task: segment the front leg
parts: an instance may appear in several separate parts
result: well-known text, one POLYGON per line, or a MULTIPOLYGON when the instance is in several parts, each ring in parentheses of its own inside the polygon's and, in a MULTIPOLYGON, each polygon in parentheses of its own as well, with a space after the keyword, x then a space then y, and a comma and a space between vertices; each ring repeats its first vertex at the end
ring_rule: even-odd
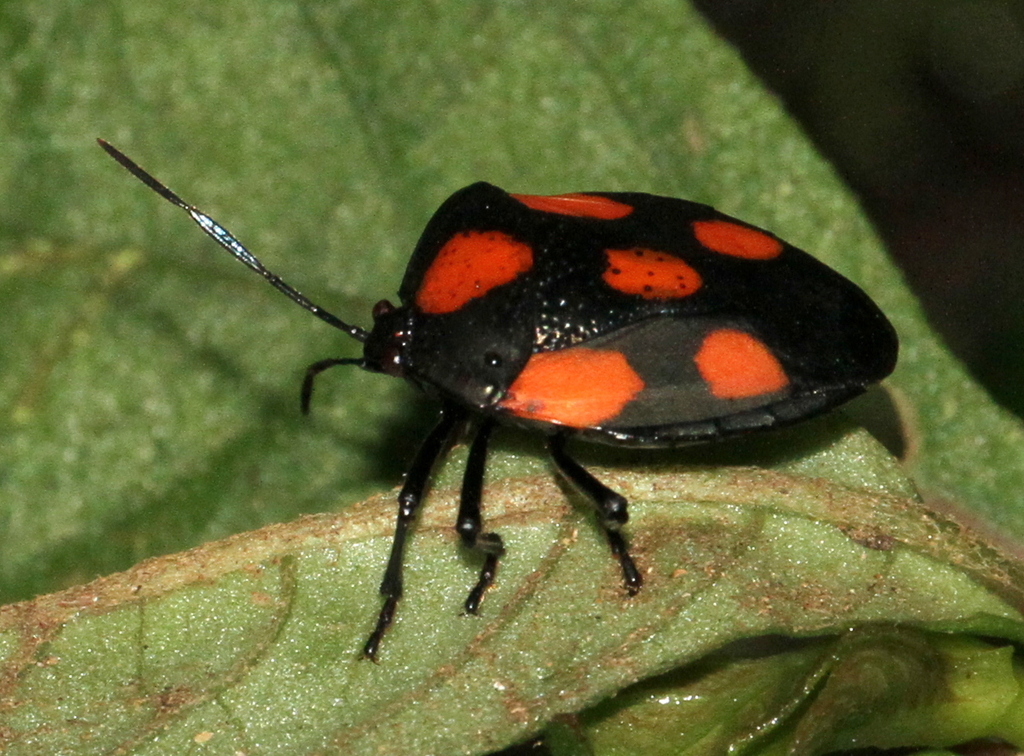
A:
POLYGON ((456 405, 444 404, 441 409, 440 418, 421 445, 406 476, 405 482, 398 496, 398 512, 389 560, 379 589, 385 600, 379 614, 375 628, 364 645, 362 656, 375 661, 382 638, 393 621, 398 602, 403 592, 402 572, 406 539, 409 528, 414 520, 434 465, 447 448, 456 432, 464 424, 466 411, 456 405))

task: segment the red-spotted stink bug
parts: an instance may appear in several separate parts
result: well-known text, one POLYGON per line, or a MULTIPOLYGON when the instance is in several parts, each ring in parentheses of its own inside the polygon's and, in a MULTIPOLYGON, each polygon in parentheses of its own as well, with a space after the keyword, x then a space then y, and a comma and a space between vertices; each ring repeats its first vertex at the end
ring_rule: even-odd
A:
POLYGON ((627 518, 626 498, 604 486, 568 454, 565 441, 573 436, 600 443, 658 447, 686 444, 787 425, 830 410, 891 373, 899 351, 895 331, 877 306, 856 286, 809 255, 769 233, 697 203, 639 193, 582 193, 551 196, 514 195, 482 182, 457 191, 435 213, 414 250, 399 291, 399 307, 383 299, 373 309, 373 328, 368 331, 341 321, 271 273, 224 228, 169 190, 102 139, 100 146, 141 181, 186 212, 214 240, 301 306, 364 344, 363 357, 322 360, 308 368, 302 390, 302 409, 308 409, 314 377, 327 368, 345 364, 406 379, 441 401, 440 418, 414 458, 398 498, 398 516, 390 555, 380 588, 385 601, 362 653, 373 660, 402 595, 403 547, 433 467, 458 432, 474 425, 456 527, 464 544, 485 554, 484 568, 464 607, 475 614, 504 550, 499 534, 482 531, 481 493, 488 439, 496 422, 532 428, 544 434, 557 469, 595 504, 604 533, 622 569, 626 591, 634 595, 643 583, 620 530, 627 518))

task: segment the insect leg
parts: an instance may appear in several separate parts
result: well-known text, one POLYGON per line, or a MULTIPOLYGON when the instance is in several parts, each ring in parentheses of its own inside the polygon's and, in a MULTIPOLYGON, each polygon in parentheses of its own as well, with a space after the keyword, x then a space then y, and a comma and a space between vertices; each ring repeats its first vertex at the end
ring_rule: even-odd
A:
POLYGON ((495 423, 489 419, 482 422, 471 445, 462 485, 459 512, 455 528, 467 548, 479 550, 485 554, 485 562, 478 581, 467 597, 464 606, 467 613, 476 614, 484 594, 493 582, 496 572, 498 561, 504 552, 503 540, 496 532, 482 532, 481 499, 489 437, 495 423))
POLYGON ((607 538, 613 554, 621 564, 625 586, 629 595, 636 595, 642 584, 642 577, 628 551, 625 540, 620 531, 621 527, 628 520, 627 501, 622 495, 605 486, 570 456, 565 449, 566 434, 555 434, 548 439, 547 445, 553 459, 560 472, 592 501, 598 510, 602 527, 607 538))
POLYGON ((414 520, 433 466, 447 448, 455 432, 465 420, 465 412, 457 406, 447 404, 442 407, 438 422, 423 441, 406 476, 405 482, 398 496, 398 512, 389 560, 379 589, 385 600, 374 629, 363 648, 363 656, 375 661, 380 643, 386 631, 393 621, 396 608, 403 591, 402 569, 407 531, 414 520))

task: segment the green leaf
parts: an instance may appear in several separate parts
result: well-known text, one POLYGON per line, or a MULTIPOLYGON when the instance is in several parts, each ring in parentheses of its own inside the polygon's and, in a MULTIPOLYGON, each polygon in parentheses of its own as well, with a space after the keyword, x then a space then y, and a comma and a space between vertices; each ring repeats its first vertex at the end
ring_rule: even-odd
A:
MULTIPOLYGON (((525 737, 545 723, 598 702, 632 682, 692 662, 733 642, 775 636, 816 638, 845 634, 850 627, 902 625, 946 633, 969 633, 1024 641, 1019 565, 996 558, 975 540, 901 496, 777 470, 733 466, 638 472, 633 466, 602 468, 603 478, 631 499, 635 514, 630 538, 648 585, 633 599, 618 586, 618 570, 582 503, 545 474, 521 475, 533 463, 502 456, 496 468, 518 468, 520 475, 490 481, 487 520, 506 538, 509 554, 480 617, 455 617, 480 563, 453 549, 458 487, 436 490, 421 521, 409 561, 407 597, 377 665, 357 658, 379 603, 373 591, 392 527, 387 494, 338 515, 313 516, 149 562, 84 587, 6 608, 0 616, 5 662, 2 725, 10 753, 60 752, 81 747, 137 753, 177 753, 201 741, 217 751, 378 753, 382 745, 401 753, 482 753, 525 737), (900 535, 892 542, 870 537, 877 530, 900 535)), ((914 648, 903 663, 913 668, 930 650, 907 633, 892 631, 837 643, 828 656, 830 678, 814 704, 827 712, 863 696, 865 650, 914 648)), ((864 460, 865 435, 835 428, 823 457, 864 460)), ((871 703, 890 700, 890 685, 923 679, 908 673, 881 688, 869 674, 871 703)), ((777 690, 777 706, 794 713, 790 700, 814 687, 804 682, 777 690)), ((798 736, 816 742, 833 736, 833 729, 803 731, 798 736)), ((825 719, 848 728, 859 719, 831 714, 825 719)), ((730 718, 702 721, 712 729, 730 718)), ((749 712, 738 722, 749 732, 749 712)))
MULTIPOLYGON (((0 700, 0 736, 43 751, 228 752, 377 749, 479 753, 512 742, 652 674, 690 663, 734 640, 770 634, 837 636, 853 623, 910 623, 918 629, 1020 640, 1019 565, 962 528, 964 507, 1012 542, 1023 535, 1024 446, 1020 424, 992 404, 939 345, 848 195, 796 128, 687 6, 669 2, 501 3, 126 3, 56 4, 28 0, 0 5, 0 120, 0 297, 5 315, 0 390, 0 595, 13 602, 127 568, 141 559, 213 542, 86 586, 4 609, 6 668, 0 700), (409 591, 378 666, 352 660, 378 606, 376 591, 393 510, 392 494, 346 506, 397 482, 432 412, 411 388, 357 371, 333 371, 319 382, 311 420, 298 415, 297 387, 305 365, 321 357, 355 355, 359 346, 325 328, 224 255, 177 212, 125 175, 93 143, 105 137, 233 230, 273 269, 342 318, 366 325, 374 301, 393 294, 419 231, 445 195, 479 178, 522 192, 640 189, 702 201, 776 231, 861 283, 894 319, 903 343, 900 367, 886 385, 903 421, 909 482, 870 440, 829 422, 715 449, 629 455, 602 449, 579 451, 634 501, 628 535, 642 565, 653 571, 641 596, 627 603, 590 518, 570 510, 535 448, 506 433, 503 444, 517 453, 493 461, 485 515, 506 537, 510 552, 481 619, 454 616, 478 566, 455 550, 450 497, 433 496, 410 550, 409 591), (937 518, 913 502, 914 489, 959 509, 937 518), (295 521, 300 514, 334 510, 341 515, 295 521), (270 523, 290 523, 219 541, 270 523)), ((454 484, 456 464, 437 486, 454 484)))

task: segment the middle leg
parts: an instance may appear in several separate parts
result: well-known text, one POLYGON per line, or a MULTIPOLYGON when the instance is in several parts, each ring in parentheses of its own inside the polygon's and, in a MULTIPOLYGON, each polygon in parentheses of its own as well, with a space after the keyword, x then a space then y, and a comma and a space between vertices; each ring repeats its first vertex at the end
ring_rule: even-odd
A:
POLYGON ((500 536, 493 532, 482 532, 481 498, 489 438, 494 425, 493 420, 487 419, 481 423, 471 445, 462 483, 459 512, 455 528, 466 547, 482 552, 485 556, 485 561, 478 580, 466 599, 464 606, 467 613, 476 614, 485 592, 494 581, 499 558, 504 554, 504 546, 500 536))

